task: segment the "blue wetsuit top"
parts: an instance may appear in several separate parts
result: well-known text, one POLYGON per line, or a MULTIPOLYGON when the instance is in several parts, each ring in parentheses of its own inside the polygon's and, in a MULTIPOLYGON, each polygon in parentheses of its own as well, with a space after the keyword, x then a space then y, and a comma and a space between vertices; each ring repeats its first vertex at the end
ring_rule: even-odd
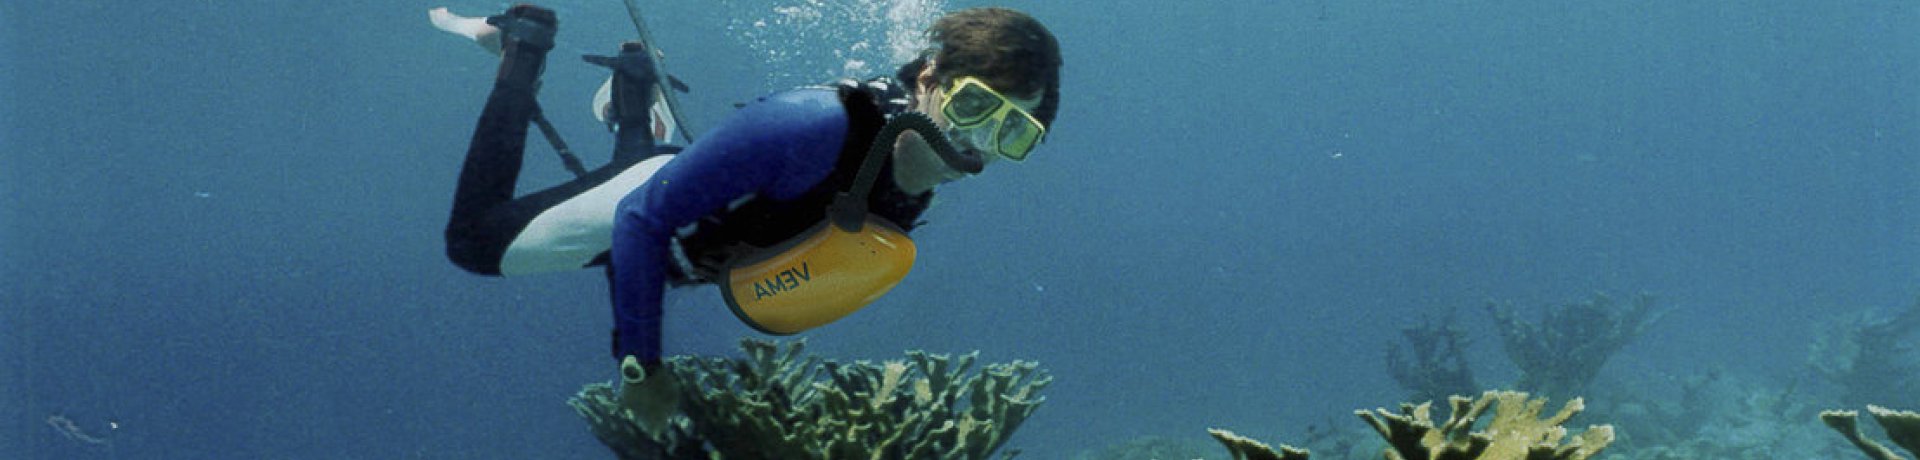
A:
POLYGON ((614 218, 609 275, 615 324, 615 360, 631 354, 643 362, 655 362, 661 358, 662 297, 675 262, 672 247, 676 233, 706 217, 752 197, 783 201, 797 199, 823 182, 834 170, 849 130, 849 116, 836 89, 822 87, 793 90, 766 96, 732 113, 718 126, 702 136, 619 202, 614 218))

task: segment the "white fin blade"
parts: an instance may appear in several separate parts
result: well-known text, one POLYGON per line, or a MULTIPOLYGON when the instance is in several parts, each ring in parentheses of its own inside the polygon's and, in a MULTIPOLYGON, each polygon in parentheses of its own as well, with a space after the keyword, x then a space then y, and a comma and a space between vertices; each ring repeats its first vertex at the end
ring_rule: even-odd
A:
POLYGON ((502 46, 499 34, 499 29, 487 23, 485 17, 466 17, 453 14, 445 6, 429 10, 429 19, 435 27, 441 30, 468 38, 483 48, 496 55, 502 54, 502 46))
POLYGON ((612 77, 608 77, 598 89, 593 96, 591 102, 591 109, 594 116, 597 120, 604 124, 611 124, 610 120, 610 113, 612 109, 611 103, 612 77))

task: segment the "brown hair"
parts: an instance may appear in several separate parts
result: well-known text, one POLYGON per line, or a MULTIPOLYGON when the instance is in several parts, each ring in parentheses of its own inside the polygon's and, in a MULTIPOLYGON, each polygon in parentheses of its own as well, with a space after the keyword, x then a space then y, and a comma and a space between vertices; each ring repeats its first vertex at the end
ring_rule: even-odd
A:
POLYGON ((932 57, 936 63, 934 78, 943 84, 958 76, 976 76, 995 89, 1016 97, 1027 97, 1040 93, 1043 99, 1033 115, 1050 127, 1058 108, 1061 59, 1058 43, 1055 38, 1039 21, 1024 13, 1006 8, 991 7, 966 9, 944 15, 929 28, 928 35, 935 47, 932 57))

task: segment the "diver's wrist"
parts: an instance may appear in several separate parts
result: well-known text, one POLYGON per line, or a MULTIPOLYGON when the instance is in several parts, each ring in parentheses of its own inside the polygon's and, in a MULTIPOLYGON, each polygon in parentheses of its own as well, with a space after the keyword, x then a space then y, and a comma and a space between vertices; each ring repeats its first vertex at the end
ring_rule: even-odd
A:
POLYGON ((620 370, 621 380, 627 383, 636 383, 659 374, 664 362, 658 359, 642 360, 632 354, 621 359, 620 370))

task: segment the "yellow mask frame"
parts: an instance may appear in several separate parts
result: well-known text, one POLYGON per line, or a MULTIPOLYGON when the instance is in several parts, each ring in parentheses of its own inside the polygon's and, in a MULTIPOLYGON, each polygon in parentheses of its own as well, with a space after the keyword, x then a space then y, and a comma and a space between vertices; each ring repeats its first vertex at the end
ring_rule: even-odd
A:
POLYGON ((1027 111, 977 77, 967 76, 955 80, 949 89, 944 91, 940 109, 954 127, 948 131, 950 137, 967 140, 975 148, 992 151, 1001 156, 1017 162, 1024 161, 1030 152, 1037 147, 1047 132, 1047 127, 1027 111))

